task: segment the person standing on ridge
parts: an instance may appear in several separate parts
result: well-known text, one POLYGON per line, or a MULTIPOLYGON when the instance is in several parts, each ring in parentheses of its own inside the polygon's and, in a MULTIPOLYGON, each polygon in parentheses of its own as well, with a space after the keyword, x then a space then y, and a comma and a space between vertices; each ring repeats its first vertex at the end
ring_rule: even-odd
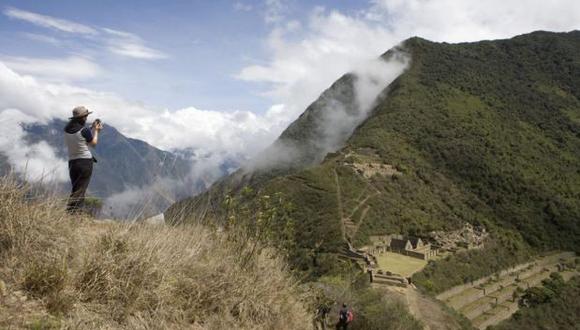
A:
POLYGON ((68 213, 75 213, 80 210, 84 202, 85 194, 91 178, 93 167, 93 162, 97 162, 88 148, 89 145, 93 146, 97 145, 99 133, 103 127, 99 119, 95 120, 90 129, 85 126, 88 115, 92 113, 86 108, 82 106, 74 107, 72 112, 73 116, 69 118, 69 122, 64 129, 65 134, 64 138, 68 151, 69 160, 68 164, 69 168, 69 174, 72 186, 72 190, 70 196, 67 206, 68 213))

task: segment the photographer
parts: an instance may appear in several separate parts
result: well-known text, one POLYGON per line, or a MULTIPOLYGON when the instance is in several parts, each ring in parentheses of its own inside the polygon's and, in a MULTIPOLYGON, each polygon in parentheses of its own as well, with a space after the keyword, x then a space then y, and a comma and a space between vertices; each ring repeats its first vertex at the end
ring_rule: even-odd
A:
POLYGON ((99 119, 95 120, 90 129, 85 126, 88 115, 92 113, 86 107, 80 106, 73 109, 73 115, 64 129, 65 133, 64 139, 68 150, 69 160, 69 174, 72 186, 72 191, 67 206, 68 213, 75 213, 81 210, 86 192, 92 175, 93 163, 97 161, 93 156, 88 147, 89 145, 94 146, 98 144, 98 136, 103 127, 99 119))

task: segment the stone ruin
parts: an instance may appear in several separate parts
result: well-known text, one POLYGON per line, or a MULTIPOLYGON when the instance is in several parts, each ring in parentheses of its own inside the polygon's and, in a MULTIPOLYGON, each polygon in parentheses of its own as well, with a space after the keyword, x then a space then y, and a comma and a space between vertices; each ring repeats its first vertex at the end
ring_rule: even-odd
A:
POLYGON ((424 260, 428 260, 438 254, 438 249, 433 248, 431 244, 417 237, 413 237, 400 235, 385 235, 381 236, 371 236, 372 245, 366 248, 368 252, 374 255, 379 255, 385 252, 392 252, 424 260))
POLYGON ((483 226, 474 226, 466 222, 463 227, 457 230, 451 231, 434 231, 429 233, 427 239, 431 241, 433 246, 438 248, 441 252, 456 252, 460 250, 465 250, 483 248, 485 240, 488 238, 489 234, 483 226))

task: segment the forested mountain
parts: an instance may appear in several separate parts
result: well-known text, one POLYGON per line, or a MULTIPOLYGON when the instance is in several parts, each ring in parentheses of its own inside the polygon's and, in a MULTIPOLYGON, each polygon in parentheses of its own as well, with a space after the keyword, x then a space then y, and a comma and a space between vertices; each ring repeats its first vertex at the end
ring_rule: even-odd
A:
MULTIPOLYGON (((483 274, 524 258, 531 251, 558 249, 579 250, 580 188, 580 31, 566 33, 535 32, 510 39, 457 44, 437 43, 419 38, 411 38, 403 43, 400 50, 411 56, 409 68, 387 87, 370 114, 354 131, 337 151, 329 153, 320 161, 299 161, 293 167, 275 165, 255 170, 251 166, 219 182, 207 193, 177 203, 165 214, 175 221, 188 221, 213 210, 216 220, 220 218, 222 197, 249 184, 257 196, 279 193, 293 205, 291 213, 295 229, 295 247, 294 264, 301 269, 313 268, 321 275, 337 262, 334 256, 346 239, 357 245, 368 243, 369 235, 395 233, 421 236, 431 231, 457 228, 466 222, 483 226, 491 232, 491 241, 485 250, 476 253, 467 260, 448 260, 449 272, 459 273, 468 263, 481 264, 483 274), (341 221, 346 218, 357 228, 345 233, 341 221)), ((307 119, 312 112, 307 110, 274 144, 291 141, 301 145, 309 143, 301 140, 315 123, 307 119)), ((313 106, 334 94, 342 95, 333 101, 342 107, 349 106, 353 75, 346 75, 325 92, 313 106)), ((430 265, 419 280, 443 280, 442 272, 430 265)), ((469 279, 451 274, 455 282, 469 279)), ((392 51, 382 56, 388 60, 392 51)))

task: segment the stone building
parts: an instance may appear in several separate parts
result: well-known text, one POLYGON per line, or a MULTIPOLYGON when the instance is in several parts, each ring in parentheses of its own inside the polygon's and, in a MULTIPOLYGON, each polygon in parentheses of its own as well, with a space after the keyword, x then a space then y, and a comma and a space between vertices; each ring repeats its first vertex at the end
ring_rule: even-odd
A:
POLYGON ((405 255, 421 259, 427 260, 436 255, 437 255, 437 250, 431 248, 431 244, 424 242, 421 238, 415 237, 407 237, 400 235, 385 235, 383 236, 375 236, 370 238, 373 244, 369 252, 373 254, 379 254, 388 251, 405 255))

